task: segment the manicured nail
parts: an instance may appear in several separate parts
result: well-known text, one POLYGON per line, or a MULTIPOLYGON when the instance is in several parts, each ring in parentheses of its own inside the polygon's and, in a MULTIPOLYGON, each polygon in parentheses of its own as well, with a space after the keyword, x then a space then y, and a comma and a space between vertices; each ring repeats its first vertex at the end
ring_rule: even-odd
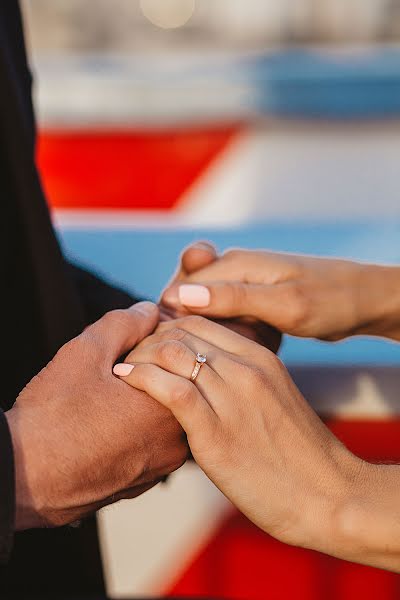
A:
POLYGON ((172 307, 176 307, 180 304, 178 292, 178 288, 175 284, 171 287, 166 289, 163 294, 162 297, 162 303, 172 307))
POLYGON ((209 306, 211 298, 209 289, 205 286, 190 284, 186 284, 179 287, 179 299, 182 305, 190 307, 205 308, 209 306))
POLYGON ((126 363, 120 363, 115 365, 113 369, 113 373, 117 376, 122 377, 126 377, 130 375, 134 368, 134 365, 133 365, 126 363))
POLYGON ((145 315, 149 315, 153 314, 156 310, 158 310, 157 306, 154 303, 146 301, 145 302, 141 302, 134 305, 134 308, 138 311, 145 315))

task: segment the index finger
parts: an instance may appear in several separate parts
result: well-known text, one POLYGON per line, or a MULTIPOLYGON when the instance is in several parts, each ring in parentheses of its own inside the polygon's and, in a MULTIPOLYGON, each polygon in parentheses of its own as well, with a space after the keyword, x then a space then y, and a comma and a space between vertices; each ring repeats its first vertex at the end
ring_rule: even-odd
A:
POLYGON ((220 324, 214 322, 199 316, 189 316, 160 324, 154 335, 143 341, 144 346, 155 341, 169 339, 179 339, 184 342, 184 336, 186 332, 195 336, 230 354, 243 357, 259 351, 260 347, 256 342, 250 340, 220 324))
POLYGON ((172 306, 176 307, 178 298, 171 298, 171 291, 168 295, 168 290, 174 290, 179 283, 186 280, 191 274, 203 269, 214 262, 217 258, 217 252, 215 248, 210 242, 197 242, 187 248, 183 251, 177 271, 172 278, 161 295, 161 303, 168 306, 172 306))

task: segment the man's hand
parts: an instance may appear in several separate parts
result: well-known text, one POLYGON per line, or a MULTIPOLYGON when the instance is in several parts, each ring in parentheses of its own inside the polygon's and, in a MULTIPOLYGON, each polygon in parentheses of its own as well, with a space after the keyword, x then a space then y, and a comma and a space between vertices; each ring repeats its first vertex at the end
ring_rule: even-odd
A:
MULTIPOLYGON (((186 307, 179 302, 176 293, 180 284, 202 273, 204 269, 211 268, 220 261, 215 247, 207 242, 199 242, 187 248, 183 253, 176 272, 171 281, 162 295, 160 307, 161 315, 161 321, 167 321, 172 319, 186 316, 195 312, 186 307)), ((230 329, 256 342, 277 354, 281 341, 281 335, 278 330, 261 320, 249 317, 231 318, 225 319, 221 315, 218 322, 230 329)))
POLYGON ((47 526, 58 526, 72 522, 110 503, 135 496, 151 487, 164 476, 180 467, 187 457, 187 447, 182 430, 170 412, 144 393, 132 389, 111 374, 115 361, 153 331, 159 320, 158 308, 149 303, 141 303, 127 310, 119 310, 109 313, 61 349, 50 364, 37 375, 20 394, 14 407, 6 413, 13 440, 16 467, 17 529, 47 526))
POLYGON ((209 318, 231 318, 249 316, 270 324, 282 332, 301 337, 311 337, 333 341, 357 334, 377 335, 400 340, 400 297, 399 268, 363 264, 351 261, 258 251, 231 250, 205 267, 187 275, 186 280, 175 282, 163 294, 162 302, 171 308, 185 307, 187 313, 200 314, 209 318))

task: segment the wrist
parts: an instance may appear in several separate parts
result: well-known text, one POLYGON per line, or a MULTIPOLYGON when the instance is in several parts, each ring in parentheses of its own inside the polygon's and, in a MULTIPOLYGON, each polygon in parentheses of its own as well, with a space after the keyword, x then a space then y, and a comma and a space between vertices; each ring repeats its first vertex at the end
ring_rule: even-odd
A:
POLYGON ((359 471, 359 475, 339 503, 333 503, 329 525, 329 553, 339 558, 394 571, 400 572, 400 507, 398 501, 398 497, 400 486, 400 467, 391 465, 375 465, 360 461, 362 465, 359 471))
POLYGON ((301 514, 298 520, 301 532, 295 545, 335 556, 339 556, 337 551, 340 534, 342 514, 352 501, 354 490, 358 489, 360 480, 362 480, 365 463, 350 452, 341 444, 336 439, 329 452, 330 456, 330 466, 321 473, 315 475, 315 487, 306 489, 306 503, 300 506, 301 514))
POLYGON ((359 296, 360 314, 360 320, 359 325, 355 333, 385 337, 400 341, 400 268, 391 266, 367 265, 361 265, 360 274, 359 296))
POLYGON ((343 508, 348 505, 352 497, 352 491, 357 488, 362 477, 365 463, 350 452, 336 439, 332 435, 330 447, 326 450, 330 460, 319 470, 313 470, 311 480, 302 489, 298 495, 298 502, 293 506, 289 521, 291 525, 290 530, 290 537, 280 540, 292 545, 297 546, 331 555, 338 556, 337 547, 338 530, 343 508))
POLYGON ((12 440, 14 456, 15 482, 15 500, 16 504, 15 521, 16 531, 33 528, 44 526, 43 520, 40 516, 38 492, 40 486, 37 481, 37 473, 34 467, 36 453, 34 450, 30 452, 25 441, 19 413, 15 407, 5 413, 9 428, 12 440))

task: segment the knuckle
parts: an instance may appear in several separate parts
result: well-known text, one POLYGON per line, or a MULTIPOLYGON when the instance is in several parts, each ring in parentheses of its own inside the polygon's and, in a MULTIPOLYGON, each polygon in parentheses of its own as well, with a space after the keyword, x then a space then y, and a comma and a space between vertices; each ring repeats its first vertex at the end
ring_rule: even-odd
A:
POLYGON ((252 363, 245 363, 237 362, 235 365, 235 375, 238 381, 245 382, 245 385, 251 388, 259 388, 265 380, 266 376, 264 370, 256 364, 252 363))
POLYGON ((303 284, 297 282, 297 283, 292 284, 288 290, 287 297, 287 303, 288 317, 293 328, 296 328, 302 325, 309 315, 310 307, 308 295, 303 284))
POLYGON ((233 305, 236 306, 241 306, 245 303, 247 295, 245 286, 241 284, 237 284, 229 283, 227 286, 227 290, 229 291, 233 305))
POLYGON ((280 358, 273 353, 265 349, 265 354, 263 358, 263 368, 259 368, 259 375, 262 376, 264 384, 268 384, 268 385, 272 382, 277 382, 281 381, 287 374, 287 370, 284 364, 280 358))
POLYGON ((265 354, 264 363, 268 371, 277 373, 281 371, 283 369, 285 369, 284 365, 280 358, 272 352, 268 350, 265 350, 265 354))
POLYGON ((185 338, 187 336, 187 332, 183 330, 176 327, 173 328, 162 332, 161 331, 160 338, 163 341, 177 341, 182 342, 185 338))
MULTIPOLYGON (((173 325, 171 320, 167 320, 169 321, 161 321, 157 326, 156 330, 156 334, 160 335, 160 336, 165 333, 166 335, 171 329, 176 327, 173 325)), ((175 324, 175 320, 174 318, 174 322, 175 324)))
POLYGON ((205 318, 201 316, 197 315, 190 315, 192 316, 185 317, 183 320, 183 325, 187 326, 191 331, 194 331, 199 332, 203 330, 208 327, 209 323, 209 321, 205 318))
POLYGON ((231 248, 226 251, 223 255, 224 258, 229 261, 235 261, 239 259, 243 256, 243 251, 235 248, 231 248))
POLYGON ((253 386, 258 388, 264 385, 266 381, 266 375, 264 370, 260 367, 255 365, 251 365, 249 368, 248 377, 249 381, 253 386))
POLYGON ((187 349, 185 345, 179 341, 173 340, 169 340, 159 344, 156 352, 158 358, 162 364, 175 364, 182 361, 186 357, 187 353, 187 349))
POLYGON ((238 381, 246 381, 246 379, 249 374, 251 367, 251 365, 239 362, 236 362, 235 367, 235 371, 236 377, 238 381))
POLYGON ((170 405, 172 408, 177 407, 180 409, 184 410, 192 404, 194 397, 194 386, 187 380, 181 379, 171 387, 170 394, 170 405))
POLYGON ((132 315, 126 311, 122 309, 116 309, 105 314, 103 319, 107 326, 112 327, 118 325, 126 326, 127 327, 132 326, 132 315))
POLYGON ((189 333, 196 334, 200 332, 204 331, 204 328, 209 326, 210 322, 208 319, 199 315, 189 315, 186 317, 181 317, 177 322, 177 329, 183 333, 177 333, 177 338, 185 339, 183 338, 189 333))
POLYGON ((282 376, 287 374, 287 370, 285 365, 281 359, 277 356, 273 355, 274 359, 273 362, 273 366, 275 370, 278 375, 282 376))

